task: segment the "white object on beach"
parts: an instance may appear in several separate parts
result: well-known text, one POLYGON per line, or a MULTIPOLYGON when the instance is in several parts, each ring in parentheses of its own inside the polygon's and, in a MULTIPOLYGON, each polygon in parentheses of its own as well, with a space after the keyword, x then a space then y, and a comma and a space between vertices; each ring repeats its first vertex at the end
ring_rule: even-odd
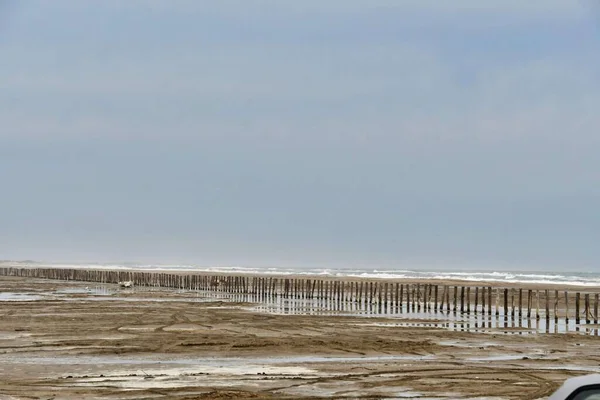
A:
POLYGON ((122 281, 118 282, 119 286, 123 288, 129 288, 133 287, 133 282, 131 281, 122 281))

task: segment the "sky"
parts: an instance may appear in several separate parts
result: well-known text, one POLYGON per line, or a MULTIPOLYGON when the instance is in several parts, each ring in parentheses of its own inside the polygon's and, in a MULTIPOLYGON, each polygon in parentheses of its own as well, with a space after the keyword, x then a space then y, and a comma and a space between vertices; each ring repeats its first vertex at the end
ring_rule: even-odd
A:
POLYGON ((394 268, 454 268, 600 271, 600 32, 600 8, 594 0, 485 0, 303 0, 162 0, 98 1, 62 0, 0 0, 0 259, 20 260, 185 263, 204 265, 364 266, 394 268))

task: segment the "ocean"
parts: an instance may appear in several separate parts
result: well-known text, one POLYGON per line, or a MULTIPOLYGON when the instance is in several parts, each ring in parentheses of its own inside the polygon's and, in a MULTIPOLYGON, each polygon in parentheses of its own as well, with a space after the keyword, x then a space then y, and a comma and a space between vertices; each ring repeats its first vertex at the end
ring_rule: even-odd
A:
POLYGON ((600 273, 590 272, 577 272, 555 271, 551 272, 529 271, 480 271, 476 270, 462 271, 444 270, 353 268, 311 268, 263 267, 221 266, 216 267, 193 265, 186 265, 134 263, 53 263, 29 261, 0 261, 0 267, 10 267, 65 268, 83 268, 116 270, 123 269, 163 271, 176 271, 253 274, 274 275, 313 275, 325 277, 358 277, 362 278, 440 280, 479 281, 517 283, 558 284, 600 287, 600 273))

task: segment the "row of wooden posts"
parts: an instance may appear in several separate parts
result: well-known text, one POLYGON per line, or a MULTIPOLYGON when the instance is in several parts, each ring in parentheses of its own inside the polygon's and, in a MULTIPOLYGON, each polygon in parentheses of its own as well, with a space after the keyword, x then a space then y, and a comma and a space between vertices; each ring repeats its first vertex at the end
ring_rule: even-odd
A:
POLYGON ((353 280, 252 276, 194 274, 140 271, 76 269, 70 268, 25 268, 1 267, 0 276, 11 276, 117 284, 124 281, 131 281, 134 286, 170 288, 253 295, 263 299, 277 297, 288 299, 317 299, 338 302, 350 302, 367 305, 376 304, 386 309, 394 307, 401 312, 406 305, 406 312, 433 311, 503 316, 514 318, 558 319, 575 317, 575 322, 598 323, 599 293, 587 293, 552 290, 536 290, 517 288, 503 288, 487 286, 469 286, 443 285, 380 280, 353 280), (583 310, 581 302, 583 296, 583 310), (569 307, 574 303, 574 308, 569 307))

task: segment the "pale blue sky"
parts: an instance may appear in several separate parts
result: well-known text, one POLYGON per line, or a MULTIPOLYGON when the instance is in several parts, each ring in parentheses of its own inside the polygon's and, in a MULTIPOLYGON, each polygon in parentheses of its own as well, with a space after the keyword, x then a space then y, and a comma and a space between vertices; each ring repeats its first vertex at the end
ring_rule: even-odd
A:
POLYGON ((132 261, 210 264, 276 265, 468 266, 472 267, 600 270, 600 112, 600 14, 593 1, 441 0, 256 0, 0 1, 0 259, 132 261))

